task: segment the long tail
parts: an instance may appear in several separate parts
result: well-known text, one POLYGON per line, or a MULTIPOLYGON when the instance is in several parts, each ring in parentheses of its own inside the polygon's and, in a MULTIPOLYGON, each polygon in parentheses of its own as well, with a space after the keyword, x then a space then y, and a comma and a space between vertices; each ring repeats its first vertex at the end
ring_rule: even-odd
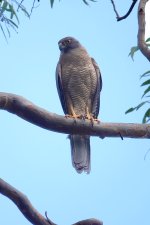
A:
POLYGON ((70 138, 71 150, 72 164, 74 168, 75 168, 78 173, 82 173, 83 171, 87 173, 90 173, 90 138, 89 136, 75 135, 70 135, 69 138, 70 138))

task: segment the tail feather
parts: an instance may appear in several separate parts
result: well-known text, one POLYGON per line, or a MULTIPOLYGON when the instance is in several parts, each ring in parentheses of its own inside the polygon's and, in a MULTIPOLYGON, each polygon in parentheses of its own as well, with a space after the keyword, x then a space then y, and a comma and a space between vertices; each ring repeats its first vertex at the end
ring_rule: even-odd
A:
POLYGON ((70 135, 71 152, 72 162, 73 167, 75 168, 78 173, 82 173, 83 171, 87 173, 90 173, 90 138, 89 136, 75 135, 70 135))

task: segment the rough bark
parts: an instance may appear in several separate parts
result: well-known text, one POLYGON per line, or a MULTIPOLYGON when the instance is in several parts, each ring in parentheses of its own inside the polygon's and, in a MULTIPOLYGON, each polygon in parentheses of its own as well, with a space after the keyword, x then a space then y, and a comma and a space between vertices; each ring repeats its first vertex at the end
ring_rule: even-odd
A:
POLYGON ((65 116, 60 116, 56 114, 48 112, 48 111, 33 104, 33 103, 22 97, 14 94, 0 92, 0 109, 5 110, 11 113, 15 114, 25 120, 38 126, 48 130, 62 133, 71 134, 86 134, 92 136, 98 136, 102 138, 106 137, 110 137, 133 138, 150 138, 150 124, 143 124, 121 123, 114 123, 94 122, 94 124, 87 120, 66 118, 65 116))
MULTIPOLYGON (((147 44, 146 45, 145 36, 145 24, 146 26, 145 17, 145 11, 146 3, 150 0, 141 0, 139 1, 138 12, 138 33, 137 38, 138 46, 143 55, 150 61, 150 50, 147 44)), ((115 2, 112 0, 110 0, 112 4, 114 12, 115 12, 117 21, 120 21, 127 18, 129 16, 133 9, 137 1, 138 0, 133 0, 129 9, 127 13, 123 16, 119 16, 119 14, 116 8, 115 2)))
POLYGON ((143 55, 150 61, 150 50, 147 45, 145 41, 145 23, 146 25, 145 20, 145 9, 146 3, 149 1, 147 0, 140 0, 138 10, 138 46, 143 55))
POLYGON ((103 222, 93 218, 85 220, 83 220, 78 222, 72 225, 103 225, 103 222))
MULTIPOLYGON (((42 216, 32 205, 28 198, 21 192, 6 182, 4 180, 0 179, 0 193, 8 198, 14 202, 14 203, 19 209, 24 216, 29 221, 34 225, 57 225, 51 221, 47 216, 47 213, 45 213, 46 217, 42 216)), ((96 219, 89 219, 81 221, 80 221, 74 224, 75 225, 102 225, 104 224, 100 221, 96 219)))
POLYGON ((33 224, 36 225, 55 225, 53 222, 48 219, 43 217, 32 205, 31 203, 25 195, 16 189, 12 186, 5 182, 4 180, 0 179, 0 193, 5 196, 7 197, 14 202, 14 204, 18 207, 21 212, 26 218, 28 220, 33 224))

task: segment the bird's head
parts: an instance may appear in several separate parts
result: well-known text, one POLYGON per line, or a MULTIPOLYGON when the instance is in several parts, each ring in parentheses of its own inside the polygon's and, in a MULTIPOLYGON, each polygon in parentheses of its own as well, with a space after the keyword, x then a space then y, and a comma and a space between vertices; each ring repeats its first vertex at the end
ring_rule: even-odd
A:
POLYGON ((79 42, 79 41, 72 37, 66 37, 62 39, 58 42, 58 45, 61 52, 66 52, 72 49, 74 49, 80 46, 81 46, 79 42))

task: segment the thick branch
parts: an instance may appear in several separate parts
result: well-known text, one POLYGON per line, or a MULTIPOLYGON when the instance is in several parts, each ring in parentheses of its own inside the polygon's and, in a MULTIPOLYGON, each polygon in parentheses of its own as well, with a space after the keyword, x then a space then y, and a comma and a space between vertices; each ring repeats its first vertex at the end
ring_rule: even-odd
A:
POLYGON ((139 25, 138 30, 138 46, 144 56, 150 61, 150 50, 147 45, 145 41, 145 23, 146 25, 145 20, 145 10, 146 2, 147 4, 148 0, 140 0, 138 10, 138 27, 139 25))
POLYGON ((4 181, 5 180, 0 179, 0 193, 5 196, 7 197, 14 202, 14 204, 18 207, 21 212, 26 218, 28 220, 33 224, 36 225, 56 225, 48 219, 48 220, 41 215, 32 205, 26 196, 22 193, 4 181))
POLYGON ((88 219, 80 221, 72 225, 103 225, 103 222, 93 218, 92 219, 88 219))
MULTIPOLYGON (((16 206, 18 207, 21 212, 26 218, 28 220, 34 225, 56 225, 47 217, 47 213, 45 219, 32 205, 26 196, 22 193, 16 189, 12 186, 5 182, 4 180, 0 179, 0 193, 8 198, 13 201, 16 206)), ((102 225, 104 224, 100 221, 96 219, 89 219, 81 221, 80 221, 74 224, 75 225, 102 225)))
POLYGON ((25 120, 36 125, 45 129, 57 132, 69 134, 84 134, 92 136, 98 136, 102 138, 107 137, 119 137, 124 138, 122 137, 131 138, 150 138, 150 125, 146 124, 119 123, 99 123, 95 122, 93 126, 90 121, 78 119, 76 120, 57 115, 58 114, 51 113, 35 105, 31 102, 24 98, 20 96, 8 93, 4 93, 0 92, 0 109, 6 110, 11 113, 15 114, 25 120))
POLYGON ((114 11, 116 15, 117 21, 120 21, 127 18, 129 16, 133 9, 137 1, 138 0, 132 0, 132 3, 129 9, 125 15, 123 16, 119 16, 119 12, 118 14, 115 4, 113 0, 111 0, 111 2, 113 6, 114 11))

